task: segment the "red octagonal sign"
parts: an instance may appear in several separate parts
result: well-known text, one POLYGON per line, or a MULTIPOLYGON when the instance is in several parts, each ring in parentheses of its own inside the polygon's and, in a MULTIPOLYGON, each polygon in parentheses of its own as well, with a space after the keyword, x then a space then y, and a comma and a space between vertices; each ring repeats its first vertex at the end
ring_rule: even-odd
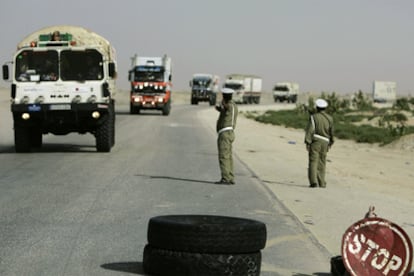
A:
POLYGON ((368 218, 358 221, 348 228, 343 237, 342 244, 342 253, 344 264, 350 274, 356 276, 365 276, 387 275, 391 276, 398 275, 406 275, 410 272, 413 254, 412 245, 406 233, 397 225, 391 222, 381 218, 373 217, 375 218, 368 218))

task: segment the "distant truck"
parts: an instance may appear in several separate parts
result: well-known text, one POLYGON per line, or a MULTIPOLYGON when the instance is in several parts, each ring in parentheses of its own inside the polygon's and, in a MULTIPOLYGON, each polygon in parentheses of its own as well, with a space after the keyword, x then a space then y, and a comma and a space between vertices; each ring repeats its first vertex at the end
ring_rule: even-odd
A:
POLYGON ((233 101, 240 103, 252 103, 259 104, 261 96, 262 90, 262 78, 254 75, 235 74, 227 75, 223 86, 226 88, 230 88, 236 91, 233 97, 233 101))
POLYGON ((273 94, 274 102, 281 101, 279 102, 283 102, 285 101, 289 103, 296 103, 299 91, 299 85, 298 83, 290 82, 279 82, 277 83, 276 83, 273 89, 273 94))
POLYGON ((132 60, 131 69, 129 72, 129 80, 131 84, 130 97, 130 114, 139 114, 141 110, 147 109, 160 110, 165 116, 170 114, 171 108, 172 69, 171 58, 166 55, 159 57, 142 57, 135 55, 130 59, 132 60))
POLYGON ((16 152, 29 152, 33 148, 41 148, 43 141, 43 134, 51 133, 57 135, 65 135, 72 132, 83 134, 88 132, 94 135, 96 140, 96 148, 98 152, 109 152, 115 143, 115 114, 113 94, 115 93, 116 65, 116 59, 115 50, 105 38, 89 30, 74 26, 61 25, 44 28, 30 34, 17 44, 17 50, 14 54, 13 61, 3 65, 3 80, 11 79, 11 107, 14 123, 14 142, 16 152), (13 70, 10 77, 10 66, 13 70))
POLYGON ((396 91, 396 82, 388 81, 374 81, 373 84, 373 101, 375 102, 382 103, 395 101, 396 99, 397 92, 396 91))
POLYGON ((215 75, 202 73, 197 73, 192 76, 192 79, 189 84, 191 88, 191 105, 197 105, 201 101, 207 101, 211 105, 215 105, 218 91, 219 91, 219 77, 215 75))

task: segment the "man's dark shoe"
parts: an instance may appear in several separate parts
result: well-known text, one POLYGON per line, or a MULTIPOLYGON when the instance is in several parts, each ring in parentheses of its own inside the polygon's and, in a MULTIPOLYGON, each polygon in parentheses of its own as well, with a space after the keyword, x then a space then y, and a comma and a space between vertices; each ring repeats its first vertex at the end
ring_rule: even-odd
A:
POLYGON ((231 185, 235 184, 234 181, 229 181, 222 179, 219 181, 215 182, 215 184, 227 185, 231 185))
POLYGON ((317 188, 317 185, 316 184, 312 184, 308 187, 311 188, 317 188))

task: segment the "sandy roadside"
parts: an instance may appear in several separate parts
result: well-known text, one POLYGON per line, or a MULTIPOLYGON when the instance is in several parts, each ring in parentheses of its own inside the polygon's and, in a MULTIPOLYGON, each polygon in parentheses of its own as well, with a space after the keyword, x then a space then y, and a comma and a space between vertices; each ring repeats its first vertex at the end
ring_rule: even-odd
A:
MULTIPOLYGON (((289 209, 293 212, 306 228, 310 230, 320 242, 333 256, 340 255, 342 237, 347 228, 357 221, 363 218, 370 205, 374 205, 378 216, 389 220, 399 225, 409 236, 412 242, 414 241, 414 218, 411 213, 414 208, 414 144, 411 136, 409 141, 385 148, 376 145, 360 144, 349 141, 338 140, 328 154, 327 175, 328 188, 324 189, 308 189, 307 174, 307 153, 303 143, 304 131, 262 124, 246 118, 240 114, 236 131, 236 140, 234 144, 234 151, 238 158, 250 168, 262 182, 266 188, 278 198, 289 209)), ((217 115, 214 110, 206 110, 199 114, 213 129, 217 115)), ((256 108, 268 108, 277 109, 283 107, 280 103, 267 106, 256 106, 256 108)), ((240 111, 254 108, 251 106, 239 106, 240 111)))

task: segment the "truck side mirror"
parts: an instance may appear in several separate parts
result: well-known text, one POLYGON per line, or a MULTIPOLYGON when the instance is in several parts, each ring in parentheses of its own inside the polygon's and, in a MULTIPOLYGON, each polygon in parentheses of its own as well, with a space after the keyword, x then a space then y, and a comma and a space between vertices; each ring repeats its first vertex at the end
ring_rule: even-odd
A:
POLYGON ((192 87, 192 81, 189 81, 189 86, 192 87))
POLYGON ((128 75, 128 79, 131 83, 134 79, 134 77, 133 72, 134 71, 130 70, 128 75))
POLYGON ((115 63, 111 62, 110 64, 109 62, 109 76, 112 78, 116 78, 117 74, 116 73, 116 68, 115 63))
POLYGON ((9 78, 9 66, 5 64, 5 66, 4 64, 2 68, 3 78, 4 80, 8 80, 9 78))

